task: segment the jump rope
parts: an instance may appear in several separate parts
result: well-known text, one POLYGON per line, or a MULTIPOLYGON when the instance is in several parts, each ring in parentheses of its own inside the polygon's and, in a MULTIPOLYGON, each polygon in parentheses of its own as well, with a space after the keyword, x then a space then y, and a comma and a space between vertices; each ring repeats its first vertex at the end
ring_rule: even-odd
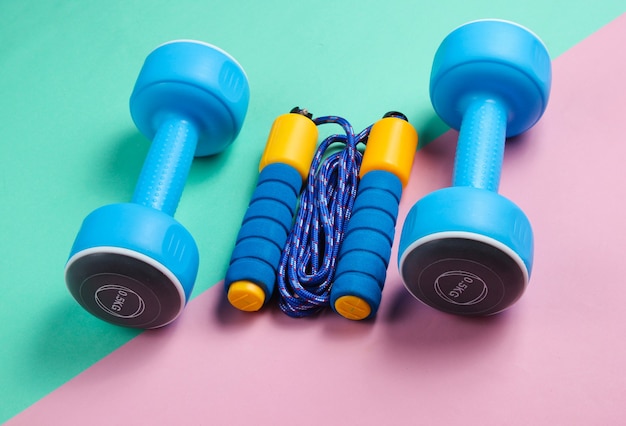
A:
MULTIPOLYGON (((358 149, 359 144, 366 145, 371 126, 356 134, 348 121, 338 116, 324 116, 313 120, 316 126, 333 123, 340 125, 345 134, 334 134, 323 140, 315 154, 308 177, 306 187, 302 194, 294 225, 288 239, 280 260, 278 272, 279 306, 282 311, 292 317, 301 317, 315 313, 329 305, 331 288, 335 272, 338 255, 352 211, 357 192, 359 172, 362 160, 362 154, 358 149), (325 157, 326 152, 335 144, 342 144, 344 148, 325 157)), ((291 112, 300 112, 296 109, 291 112)))
POLYGON ((313 117, 308 111, 297 107, 275 121, 261 161, 260 176, 242 225, 225 279, 229 302, 242 311, 257 311, 269 300, 277 287, 279 309, 291 317, 302 317, 314 314, 330 306, 343 317, 358 320, 374 315, 379 304, 392 244, 402 187, 406 183, 417 144, 417 134, 404 115, 398 112, 388 112, 381 120, 357 133, 346 119, 336 116, 313 117), (317 141, 317 127, 328 124, 339 125, 342 131, 327 137, 312 151, 317 141), (301 179, 286 183, 294 168, 299 170, 301 179))

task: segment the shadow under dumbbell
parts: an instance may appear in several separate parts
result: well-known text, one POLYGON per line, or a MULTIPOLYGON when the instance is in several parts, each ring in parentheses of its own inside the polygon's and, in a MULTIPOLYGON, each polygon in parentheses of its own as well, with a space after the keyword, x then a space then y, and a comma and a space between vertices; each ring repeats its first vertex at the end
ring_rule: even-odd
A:
MULTIPOLYGON (((68 360, 72 360, 75 375, 110 353, 112 349, 120 347, 142 332, 136 329, 118 327, 100 320, 82 309, 79 305, 68 303, 67 297, 54 303, 49 304, 46 311, 41 312, 37 328, 31 335, 35 337, 29 344, 30 350, 22 355, 33 359, 29 364, 34 367, 22 373, 22 384, 28 387, 40 382, 50 383, 56 381, 60 383, 66 379, 68 360)), ((105 380, 114 374, 122 375, 145 362, 147 358, 159 356, 160 350, 167 347, 165 340, 173 335, 174 327, 144 332, 151 343, 150 350, 137 352, 135 357, 125 357, 123 363, 117 365, 115 369, 107 370, 105 380)))
POLYGON ((216 183, 222 175, 224 169, 230 161, 234 161, 230 157, 232 154, 232 149, 231 146, 218 155, 215 155, 203 157, 196 157, 191 167, 187 181, 190 186, 209 183, 216 183))
POLYGON ((436 139, 443 135, 449 128, 436 114, 432 114, 429 119, 423 122, 419 122, 414 120, 410 122, 419 123, 415 125, 415 127, 418 133, 419 137, 418 151, 428 146, 436 139))
POLYGON ((385 330, 383 334, 390 343, 390 349, 401 347, 411 352, 428 353, 433 353, 444 358, 462 353, 466 356, 473 352, 480 353, 484 350, 488 351, 496 350, 502 340, 506 340, 507 336, 511 336, 511 319, 516 315, 514 310, 503 312, 497 315, 485 316, 461 316, 440 312, 431 307, 419 302, 412 297, 407 296, 406 290, 399 283, 390 286, 384 297, 389 299, 384 310, 377 320, 382 323, 385 330))
POLYGON ((139 172, 150 147, 150 141, 135 131, 130 130, 108 140, 105 144, 95 151, 99 157, 96 161, 99 167, 88 175, 89 183, 94 193, 102 194, 105 199, 117 200, 121 198, 131 199, 139 172))

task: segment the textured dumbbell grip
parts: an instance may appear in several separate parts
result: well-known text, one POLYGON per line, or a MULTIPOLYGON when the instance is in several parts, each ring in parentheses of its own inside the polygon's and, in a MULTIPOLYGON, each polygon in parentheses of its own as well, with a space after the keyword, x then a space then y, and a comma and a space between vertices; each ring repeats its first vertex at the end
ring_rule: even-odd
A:
POLYGON ((402 192, 402 185, 400 179, 390 172, 378 170, 369 172, 361 179, 353 210, 339 254, 335 278, 331 291, 331 306, 335 307, 336 300, 344 296, 354 296, 366 302, 371 310, 370 316, 375 315, 380 302, 395 232, 395 226, 398 214, 398 207, 402 192))
POLYGON ((497 192, 499 186, 504 150, 507 120, 507 112, 501 101, 484 98, 477 98, 469 104, 464 115, 459 134, 453 181, 453 186, 468 186, 497 192))
POLYGON ((238 234, 228 270, 225 277, 225 284, 227 292, 232 283, 238 281, 249 281, 261 287, 265 294, 265 300, 269 300, 275 288, 276 275, 281 253, 285 245, 288 233, 291 228, 298 197, 302 183, 302 179, 299 173, 295 168, 283 163, 274 163, 266 166, 262 169, 254 192, 244 217, 242 225, 238 234))
POLYGON ((132 200, 135 203, 153 208, 173 216, 179 203, 194 155, 198 138, 198 133, 193 123, 182 119, 172 118, 162 122, 155 136, 142 169, 132 200))

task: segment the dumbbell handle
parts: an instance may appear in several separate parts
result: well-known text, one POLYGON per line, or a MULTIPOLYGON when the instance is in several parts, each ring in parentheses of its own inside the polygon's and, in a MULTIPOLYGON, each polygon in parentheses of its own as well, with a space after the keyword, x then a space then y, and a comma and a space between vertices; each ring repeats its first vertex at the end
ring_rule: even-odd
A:
POLYGON ((195 152, 198 139, 198 132, 196 126, 191 121, 177 117, 173 117, 162 122, 153 140, 142 169, 133 195, 132 202, 159 210, 173 217, 179 203, 195 152))
POLYGON ((501 101, 484 97, 477 97, 467 107, 464 115, 459 133, 453 180, 453 186, 463 186, 484 189, 497 192, 499 186, 504 150, 507 121, 507 113, 505 107, 501 101))
POLYGON ((403 187, 408 181, 417 145, 417 132, 407 121, 396 116, 389 116, 375 123, 371 129, 360 172, 361 178, 353 210, 339 254, 334 282, 331 288, 330 303, 334 310, 348 319, 359 320, 369 318, 375 314, 380 304, 388 264, 394 237, 399 204, 403 187))

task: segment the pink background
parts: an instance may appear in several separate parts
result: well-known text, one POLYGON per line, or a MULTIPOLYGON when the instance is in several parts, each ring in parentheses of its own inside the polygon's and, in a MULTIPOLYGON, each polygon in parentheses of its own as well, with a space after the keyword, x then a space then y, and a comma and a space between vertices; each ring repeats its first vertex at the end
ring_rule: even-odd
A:
MULTIPOLYGON (((626 189, 624 176, 626 107, 626 61, 623 44, 626 39, 626 15, 622 16, 554 61, 553 91, 547 112, 536 127, 507 145, 500 192, 522 206, 533 223, 536 239, 535 266, 528 291, 514 307, 498 316, 478 319, 457 318, 432 310, 412 298, 400 283, 394 251, 380 310, 375 322, 350 322, 330 312, 314 319, 292 320, 273 307, 256 315, 235 311, 224 300, 220 283, 191 302, 181 319, 165 329, 144 333, 12 419, 8 424, 99 424, 360 424, 442 424, 467 423, 488 425, 567 424, 626 424, 626 376, 623 365, 626 356, 625 286, 624 265, 626 189)), ((456 133, 450 131, 417 154, 411 180, 402 201, 399 225, 415 201, 432 190, 449 184, 456 133)))

